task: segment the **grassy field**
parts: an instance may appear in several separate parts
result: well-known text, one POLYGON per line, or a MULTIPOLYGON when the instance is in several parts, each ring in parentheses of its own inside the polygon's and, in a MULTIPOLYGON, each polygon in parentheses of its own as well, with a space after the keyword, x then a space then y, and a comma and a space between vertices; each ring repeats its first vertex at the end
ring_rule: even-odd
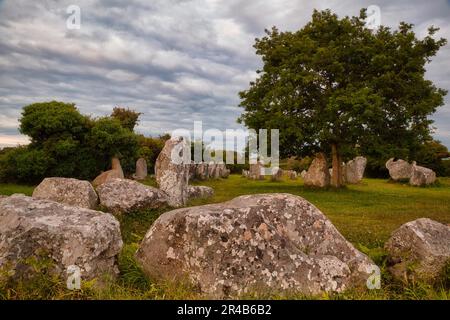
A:
MULTIPOLYGON (((331 189, 325 190, 305 188, 301 180, 286 180, 279 182, 265 181, 251 181, 232 174, 228 179, 199 182, 194 183, 214 187, 215 193, 213 198, 191 200, 189 206, 225 201, 240 195, 249 194, 283 192, 301 196, 313 203, 332 221, 340 232, 360 250, 369 255, 382 269, 382 289, 369 291, 349 292, 337 295, 328 295, 313 298, 338 299, 450 299, 449 278, 446 284, 398 283, 392 280, 384 268, 385 260, 384 243, 389 237, 390 233, 404 223, 422 217, 427 217, 446 224, 450 224, 450 178, 440 178, 437 185, 423 188, 419 188, 378 179, 364 179, 360 185, 353 185, 337 190, 331 189)), ((169 209, 146 210, 119 217, 124 241, 124 248, 119 260, 119 265, 121 273, 117 281, 101 289, 94 289, 92 283, 83 283, 83 290, 76 292, 68 291, 59 279, 43 276, 43 271, 35 280, 16 284, 0 284, 0 298, 7 299, 154 299, 195 299, 200 297, 187 285, 157 284, 152 282, 144 276, 134 259, 134 253, 149 227, 158 216, 169 209)), ((24 193, 30 195, 34 187, 13 185, 0 185, 0 194, 24 193)), ((154 180, 149 179, 143 183, 155 186, 154 180)), ((287 298, 297 299, 312 298, 301 296, 291 296, 287 298)), ((281 298, 269 294, 265 298, 281 298)), ((46 268, 37 264, 36 268, 46 268)))

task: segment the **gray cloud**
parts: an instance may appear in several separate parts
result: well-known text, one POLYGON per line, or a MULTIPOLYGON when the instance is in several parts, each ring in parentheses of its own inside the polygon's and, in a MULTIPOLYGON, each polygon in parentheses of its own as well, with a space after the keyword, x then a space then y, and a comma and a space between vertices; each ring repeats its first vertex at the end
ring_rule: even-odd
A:
MULTIPOLYGON (((450 14, 449 1, 376 1, 304 1, 290 0, 250 1, 188 0, 184 1, 166 0, 149 1, 139 0, 121 1, 99 0, 41 1, 7 0, 0 3, 0 144, 9 144, 18 133, 16 128, 22 107, 30 103, 55 99, 76 103, 82 112, 96 116, 107 115, 115 105, 128 106, 143 113, 138 131, 147 134, 160 134, 181 127, 192 129, 194 120, 202 120, 205 128, 240 128, 236 121, 241 111, 238 107, 238 92, 247 88, 249 81, 256 77, 255 71, 261 64, 252 47, 255 38, 263 35, 264 29, 275 25, 284 30, 296 30, 308 21, 314 8, 321 9, 330 8, 341 15, 357 15, 361 7, 375 4, 381 7, 382 23, 394 27, 401 21, 413 22, 419 35, 423 35, 429 25, 442 27, 439 35, 450 39, 450 26, 447 19, 450 14), (66 9, 69 4, 80 5, 82 28, 78 30, 66 30, 66 9)), ((450 68, 450 50, 447 46, 434 60, 428 68, 427 77, 443 88, 450 89, 450 81, 447 76, 450 68)), ((447 97, 447 104, 435 114, 436 137, 450 146, 450 105, 447 97)))

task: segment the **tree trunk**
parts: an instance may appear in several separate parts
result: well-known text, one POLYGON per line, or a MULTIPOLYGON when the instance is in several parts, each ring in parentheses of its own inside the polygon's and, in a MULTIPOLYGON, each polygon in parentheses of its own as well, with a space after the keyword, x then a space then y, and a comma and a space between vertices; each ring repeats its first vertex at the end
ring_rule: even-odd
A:
POLYGON ((335 142, 331 145, 332 149, 332 165, 333 171, 332 169, 331 185, 334 187, 338 188, 342 186, 343 185, 342 180, 342 160, 341 156, 339 152, 338 146, 335 142))

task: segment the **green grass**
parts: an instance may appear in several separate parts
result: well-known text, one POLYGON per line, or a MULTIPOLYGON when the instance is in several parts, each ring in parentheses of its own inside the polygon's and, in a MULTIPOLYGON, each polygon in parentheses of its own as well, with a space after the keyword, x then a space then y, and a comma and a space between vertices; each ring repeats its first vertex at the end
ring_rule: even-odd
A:
POLYGON ((0 184, 0 195, 8 195, 8 196, 16 193, 23 194, 30 196, 31 196, 32 193, 34 189, 34 186, 21 185, 15 184, 11 184, 7 183, 9 184, 0 184))
MULTIPOLYGON (((382 269, 382 290, 352 291, 337 295, 325 295, 313 298, 318 299, 450 299, 450 270, 444 278, 446 282, 433 285, 414 283, 407 284, 395 282, 386 271, 384 267, 386 256, 382 246, 393 231, 405 222, 423 217, 427 217, 443 223, 450 223, 450 178, 440 178, 438 183, 434 186, 419 188, 378 179, 364 179, 360 185, 351 185, 338 190, 332 189, 323 190, 304 187, 301 179, 272 182, 267 179, 263 181, 251 181, 233 174, 227 179, 215 180, 192 183, 214 187, 215 196, 208 199, 198 199, 188 202, 190 206, 227 201, 237 196, 247 194, 284 192, 301 196, 313 203, 330 219, 341 233, 360 250, 369 255, 382 269)), ((13 286, 0 283, 0 299, 161 299, 194 299, 201 298, 188 284, 154 283, 144 275, 134 258, 134 254, 146 232, 159 215, 171 208, 156 210, 144 210, 132 214, 119 216, 124 246, 119 258, 120 275, 116 281, 101 289, 94 289, 92 282, 85 282, 81 291, 73 292, 66 290, 62 281, 53 278, 42 277, 40 272, 35 280, 13 286)), ((32 193, 33 187, 7 184, 0 185, 0 194, 24 193, 28 195, 32 193)), ((286 297, 270 294, 261 298, 281 299, 286 297)), ((289 299, 307 299, 312 298, 299 295, 290 295, 289 299)), ((143 183, 154 186, 156 181, 149 179, 143 183)), ((258 298, 251 295, 245 298, 258 298)))

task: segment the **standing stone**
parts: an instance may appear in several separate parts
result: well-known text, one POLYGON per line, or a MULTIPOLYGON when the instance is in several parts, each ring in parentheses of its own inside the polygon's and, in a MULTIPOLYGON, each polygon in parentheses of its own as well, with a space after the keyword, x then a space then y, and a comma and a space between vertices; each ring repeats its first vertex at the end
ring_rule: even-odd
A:
POLYGON ((307 171, 306 170, 302 170, 300 174, 301 178, 304 179, 307 173, 307 171))
POLYGON ((281 181, 282 179, 283 171, 282 169, 278 167, 273 167, 272 170, 271 181, 281 181))
POLYGON ((108 181, 110 181, 114 179, 124 179, 124 175, 120 162, 121 161, 117 158, 112 158, 112 169, 108 171, 102 172, 99 176, 95 178, 92 184, 95 188, 108 181))
POLYGON ((196 174, 197 164, 192 160, 190 165, 189 166, 189 181, 191 181, 197 179, 196 174))
POLYGON ((214 194, 214 189, 210 187, 206 186, 188 186, 189 199, 190 198, 205 198, 212 197, 214 194))
POLYGON ((404 224, 398 229, 394 231, 385 246, 388 253, 388 262, 389 266, 388 270, 398 279, 403 280, 407 279, 418 280, 432 280, 438 278, 446 264, 450 262, 450 226, 442 224, 427 218, 422 218, 404 224))
POLYGON ((64 281, 67 277, 67 271, 70 266, 76 266, 80 268, 82 280, 99 279, 106 274, 114 276, 119 272, 117 263, 122 244, 119 221, 111 214, 78 207, 64 205, 53 201, 36 199, 22 195, 14 195, 0 202, 0 269, 7 268, 14 271, 13 278, 22 279, 35 272, 33 267, 26 263, 31 258, 45 258, 50 260, 52 274, 61 275, 64 281))
POLYGON ((436 179, 436 175, 434 171, 428 168, 416 165, 415 161, 414 163, 413 161, 412 170, 412 174, 410 180, 410 184, 414 186, 422 186, 429 185, 435 183, 436 179))
POLYGON ((253 180, 264 180, 264 177, 263 172, 264 168, 261 162, 259 160, 258 162, 254 164, 250 164, 249 169, 249 178, 253 180))
POLYGON ((195 175, 197 179, 202 180, 206 180, 208 177, 208 166, 206 163, 202 162, 196 165, 196 170, 195 175))
POLYGON ((344 238, 322 212, 303 198, 288 194, 260 194, 239 197, 227 202, 179 209, 162 214, 149 229, 136 254, 137 259, 146 274, 157 281, 190 280, 206 298, 215 299, 236 298, 243 294, 250 293, 264 294, 268 292, 286 293, 319 294, 326 292, 339 292, 356 287, 365 287, 367 279, 377 268, 372 261, 344 238))
POLYGON ((136 172, 133 176, 134 179, 137 180, 142 180, 146 179, 147 175, 148 175, 147 162, 144 158, 139 158, 136 163, 136 172))
POLYGON ((394 181, 410 179, 412 175, 413 167, 413 165, 408 163, 407 161, 400 159, 399 159, 395 161, 393 157, 386 162, 386 167, 389 171, 390 176, 394 181))
POLYGON ((220 178, 224 178, 228 177, 228 170, 225 163, 219 163, 221 164, 217 164, 218 168, 218 174, 220 178))
POLYGON ((136 181, 127 179, 113 179, 113 180, 106 182, 97 188, 97 190, 100 200, 100 204, 110 212, 114 213, 123 214, 142 209, 151 209, 163 207, 167 204, 167 197, 165 193, 158 189, 150 186, 147 186, 136 181))
POLYGON ((63 178, 55 177, 53 178, 46 178, 34 189, 32 197, 37 199, 50 200, 72 206, 91 209, 96 209, 98 202, 98 197, 92 185, 88 182, 70 178, 63 178))
POLYGON ((249 178, 249 170, 242 169, 242 177, 249 178))
POLYGON ((304 177, 304 184, 307 186, 321 187, 325 187, 329 186, 330 182, 330 175, 326 158, 323 153, 318 153, 312 163, 304 177))
POLYGON ((183 137, 175 137, 166 141, 165 145, 158 157, 155 165, 156 181, 160 189, 168 195, 168 203, 170 206, 177 207, 185 205, 188 199, 188 193, 187 188, 189 180, 189 173, 190 161, 186 160, 190 158, 189 147, 186 141, 183 137))
POLYGON ((356 184, 360 183, 363 178, 365 169, 366 168, 367 160, 365 157, 359 156, 352 160, 348 161, 344 168, 345 168, 344 172, 345 176, 345 182, 348 183, 352 184, 356 184))

